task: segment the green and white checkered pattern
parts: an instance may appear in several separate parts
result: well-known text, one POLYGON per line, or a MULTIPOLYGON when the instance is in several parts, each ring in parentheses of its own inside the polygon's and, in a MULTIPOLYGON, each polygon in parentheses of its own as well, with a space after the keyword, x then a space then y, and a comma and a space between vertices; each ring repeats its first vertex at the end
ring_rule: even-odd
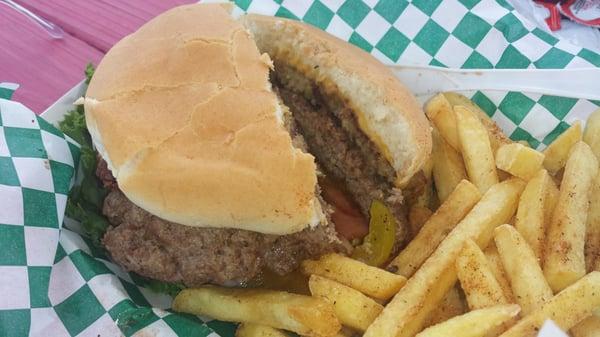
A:
POLYGON ((19 86, 19 85, 15 83, 5 82, 0 82, 0 99, 11 99, 12 95, 14 92, 19 86))
POLYGON ((589 115, 600 107, 600 101, 553 96, 531 93, 496 91, 488 90, 484 92, 478 91, 468 91, 462 92, 465 96, 469 97, 487 113, 502 129, 513 140, 525 140, 534 148, 541 150, 576 121, 586 121, 589 115))
POLYGON ((19 103, 0 99, 0 246, 2 250, 0 257, 0 336, 9 330, 16 336, 26 334, 33 310, 50 306, 47 292, 54 256, 59 239, 59 229, 62 222, 69 188, 74 169, 74 154, 78 152, 78 147, 65 139, 62 133, 19 103))
POLYGON ((190 315, 176 314, 166 311, 170 306, 171 299, 168 295, 158 294, 137 286, 141 281, 126 273, 113 263, 109 262, 102 251, 94 250, 84 237, 73 231, 63 228, 61 235, 48 287, 48 299, 53 308, 43 308, 43 314, 51 318, 54 324, 48 327, 46 321, 42 320, 38 322, 32 320, 31 330, 32 334, 52 329, 52 336, 94 336, 100 332, 103 336, 131 336, 135 334, 150 333, 153 337, 157 331, 159 336, 218 336, 209 325, 214 325, 214 322, 205 323, 198 318, 190 315))
POLYGON ((288 0, 235 0, 236 4, 244 11, 300 19, 353 43, 368 51, 385 63, 415 64, 459 68, 541 68, 600 67, 600 55, 591 51, 557 39, 521 17, 506 0, 411 0, 322 0, 310 1, 288 0))
MULTIPOLYGON (((232 337, 236 325, 169 312, 170 297, 142 288, 142 280, 125 272, 108 260, 104 252, 96 249, 78 230, 78 224, 65 219, 65 228, 60 229, 74 167, 79 159, 79 147, 59 131, 18 103, 7 101, 18 86, 11 83, 0 83, 0 248, 0 337, 42 336, 193 336, 232 337)), ((504 0, 427 0, 406 1, 398 0, 324 0, 310 1, 288 0, 237 0, 238 12, 246 11, 301 19, 359 46, 384 62, 466 68, 541 68, 600 67, 600 55, 556 39, 525 21, 504 0)), ((575 120, 583 120, 600 106, 600 102, 519 92, 489 91, 462 92, 474 101, 496 121, 513 140, 528 140, 532 146, 542 149, 575 120)))

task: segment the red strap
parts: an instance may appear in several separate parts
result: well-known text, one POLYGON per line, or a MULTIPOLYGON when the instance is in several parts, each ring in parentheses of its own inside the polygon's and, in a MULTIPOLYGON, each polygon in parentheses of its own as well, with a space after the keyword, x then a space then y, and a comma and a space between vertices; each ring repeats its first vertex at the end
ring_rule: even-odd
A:
POLYGON ((561 27, 561 17, 559 9, 556 3, 541 1, 534 1, 538 4, 548 9, 550 13, 550 14, 545 20, 547 24, 551 31, 555 31, 560 29, 561 27))

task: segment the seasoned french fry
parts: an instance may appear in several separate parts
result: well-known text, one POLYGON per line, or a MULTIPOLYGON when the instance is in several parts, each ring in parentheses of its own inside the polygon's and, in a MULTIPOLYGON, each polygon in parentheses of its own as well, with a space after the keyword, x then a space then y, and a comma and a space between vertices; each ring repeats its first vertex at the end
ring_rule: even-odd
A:
POLYGON ((438 94, 428 101, 424 109, 427 116, 436 128, 438 129, 441 136, 451 147, 457 151, 460 151, 460 146, 456 126, 456 119, 451 105, 443 94, 438 94))
POLYGON ((558 201, 547 234, 545 250, 544 274, 554 292, 558 292, 585 275, 586 271, 584 252, 586 225, 589 207, 590 193, 593 181, 598 173, 598 161, 588 145, 582 141, 574 145, 566 165, 558 201))
POLYGON ((496 152, 496 166, 500 169, 520 178, 527 180, 531 179, 542 167, 544 156, 542 153, 518 143, 503 144, 496 152))
POLYGON ((448 235, 440 244, 435 251, 416 272, 365 332, 364 337, 394 336, 399 337, 414 336, 422 327, 425 319, 440 302, 447 292, 456 282, 457 278, 454 263, 467 239, 472 239, 485 248, 492 238, 494 228, 510 219, 516 210, 519 196, 526 184, 520 179, 510 179, 491 187, 467 215, 448 235))
POLYGON ((356 260, 337 254, 330 254, 322 256, 318 261, 310 260, 306 260, 302 262, 302 272, 308 275, 314 274, 328 278, 350 287, 376 299, 387 300, 398 292, 406 282, 406 278, 366 264, 356 260))
POLYGON ((337 333, 335 337, 358 337, 354 331, 348 327, 342 326, 341 330, 337 333))
POLYGON ((456 116, 459 139, 461 147, 461 151, 469 180, 475 184, 483 194, 490 187, 499 182, 499 180, 495 165, 494 158, 487 131, 473 112, 463 106, 455 106, 454 111, 456 116))
POLYGON ((447 321, 434 326, 430 327, 419 333, 414 337, 431 337, 450 336, 473 337, 483 337, 494 331, 506 322, 517 316, 520 310, 519 306, 514 304, 507 305, 499 305, 480 309, 469 312, 460 316, 454 317, 447 321))
POLYGON ((595 265, 596 261, 600 262, 600 172, 595 179, 590 194, 590 203, 586 231, 585 255, 586 261, 586 268, 588 272, 595 270, 600 270, 595 265))
POLYGON ((511 140, 504 133, 498 125, 478 106, 465 96, 457 93, 449 92, 445 92, 444 95, 448 101, 453 107, 459 105, 465 106, 476 114, 479 119, 488 132, 492 149, 494 153, 501 145, 511 143, 511 140))
POLYGON ((276 291, 253 289, 240 289, 205 286, 198 288, 190 288, 182 290, 175 298, 172 304, 173 310, 198 315, 202 315, 225 321, 259 324, 295 332, 302 335, 319 337, 328 336, 334 336, 339 331, 341 326, 335 314, 334 307, 324 299, 276 291))
POLYGON ((430 314, 424 322, 423 327, 428 327, 445 321, 453 317, 461 315, 468 311, 468 307, 458 286, 454 286, 448 291, 444 297, 441 302, 430 314))
POLYGON ((544 217, 547 227, 552 220, 553 213, 559 198, 560 192, 554 179, 548 182, 547 189, 547 193, 545 202, 544 207, 544 217))
POLYGON ((413 274, 431 254, 448 233, 456 226, 480 199, 481 195, 476 187, 466 180, 462 180, 456 187, 446 200, 428 220, 423 226, 417 235, 400 253, 389 265, 388 269, 408 278, 413 274))
POLYGON ((580 322, 570 330, 572 337, 596 337, 600 336, 600 315, 595 314, 580 322))
POLYGON ((508 304, 509 302, 505 296, 502 289, 493 274, 485 256, 477 244, 471 240, 467 240, 456 262, 457 276, 463 290, 464 290, 469 308, 473 310, 489 307, 500 304, 508 304))
POLYGON ((435 127, 432 131, 433 147, 432 155, 433 167, 433 177, 440 202, 444 202, 461 180, 467 179, 466 170, 464 166, 463 160, 459 153, 453 148, 442 138, 440 136, 435 127))
POLYGON ((581 123, 577 121, 553 141, 543 152, 545 156, 543 164, 550 174, 555 174, 565 166, 571 149, 574 145, 582 139, 582 130, 581 123))
POLYGON ((309 287, 312 295, 324 298, 334 306, 337 317, 343 325, 353 328, 359 331, 365 331, 372 322, 379 314, 384 307, 380 304, 358 291, 342 284, 317 275, 311 275, 309 282, 309 287))
POLYGON ((277 329, 268 326, 249 323, 241 323, 238 327, 235 333, 235 337, 289 337, 287 334, 277 329))
POLYGON ((433 167, 433 159, 430 157, 425 163, 422 170, 425 180, 425 184, 424 184, 422 193, 418 195, 415 205, 426 208, 431 208, 433 203, 433 179, 432 175, 433 167))
POLYGON ((430 180, 432 177, 433 165, 433 161, 431 157, 424 163, 422 170, 424 175, 426 179, 430 180))
POLYGON ((553 188, 554 184, 550 176, 546 170, 542 169, 528 182, 526 187, 521 196, 515 220, 515 227, 524 238, 534 252, 539 262, 543 256, 544 244, 546 228, 546 224, 551 218, 546 216, 545 208, 547 203, 546 199, 551 192, 548 191, 553 188))
POLYGON ((535 337, 544 322, 548 319, 553 320, 558 326, 564 330, 568 330, 584 319, 590 316, 594 310, 600 306, 600 272, 592 272, 566 288, 540 307, 524 317, 512 327, 499 337, 535 337))
POLYGON ((488 261, 491 270, 502 289, 504 294, 507 299, 509 303, 517 303, 514 299, 514 295, 507 277, 500 257, 495 244, 492 240, 484 251, 484 253, 488 261))
POLYGON ((411 232, 414 237, 417 234, 433 213, 429 208, 417 205, 413 205, 410 209, 408 216, 408 220, 411 232))
POLYGON ((549 300, 554 295, 543 274, 542 270, 534 253, 525 240, 514 227, 507 225, 502 225, 495 229, 495 242, 505 270, 517 302, 521 306, 523 314, 528 314, 539 308, 542 304, 549 300))
POLYGON ((583 135, 583 139, 590 147, 596 156, 600 161, 600 109, 598 109, 589 116, 587 121, 585 130, 583 135))

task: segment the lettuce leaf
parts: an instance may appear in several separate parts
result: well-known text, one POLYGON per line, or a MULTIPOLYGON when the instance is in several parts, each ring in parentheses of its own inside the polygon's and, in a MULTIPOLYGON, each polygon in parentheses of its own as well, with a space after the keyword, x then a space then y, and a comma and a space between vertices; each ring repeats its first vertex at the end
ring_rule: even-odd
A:
POLYGON ((66 134, 75 140, 81 145, 80 152, 80 166, 82 175, 82 179, 80 184, 73 186, 69 194, 66 209, 66 215, 71 218, 80 222, 86 235, 90 237, 95 246, 101 248, 101 239, 109 226, 109 222, 101 213, 103 201, 108 192, 102 185, 96 176, 95 171, 97 162, 95 152, 92 147, 91 138, 85 124, 85 117, 82 110, 78 108, 67 113, 64 120, 59 123, 59 128, 66 134))
POLYGON ((95 71, 95 68, 92 63, 88 63, 86 66, 85 73, 86 78, 85 83, 89 85, 90 82, 93 75, 95 71))

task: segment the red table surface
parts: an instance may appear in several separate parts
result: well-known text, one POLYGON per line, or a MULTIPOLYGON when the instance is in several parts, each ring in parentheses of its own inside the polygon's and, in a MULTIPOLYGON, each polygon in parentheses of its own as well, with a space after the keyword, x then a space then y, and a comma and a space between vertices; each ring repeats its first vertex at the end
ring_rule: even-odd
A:
POLYGON ((148 20, 170 8, 183 4, 197 2, 192 0, 74 0, 17 0, 16 2, 49 21, 60 26, 67 35, 62 39, 53 39, 40 26, 21 14, 0 3, 0 82, 13 82, 21 85, 12 98, 24 104, 38 114, 42 112, 68 90, 82 80, 85 65, 90 62, 97 64, 107 50, 124 36, 132 32, 148 20))

